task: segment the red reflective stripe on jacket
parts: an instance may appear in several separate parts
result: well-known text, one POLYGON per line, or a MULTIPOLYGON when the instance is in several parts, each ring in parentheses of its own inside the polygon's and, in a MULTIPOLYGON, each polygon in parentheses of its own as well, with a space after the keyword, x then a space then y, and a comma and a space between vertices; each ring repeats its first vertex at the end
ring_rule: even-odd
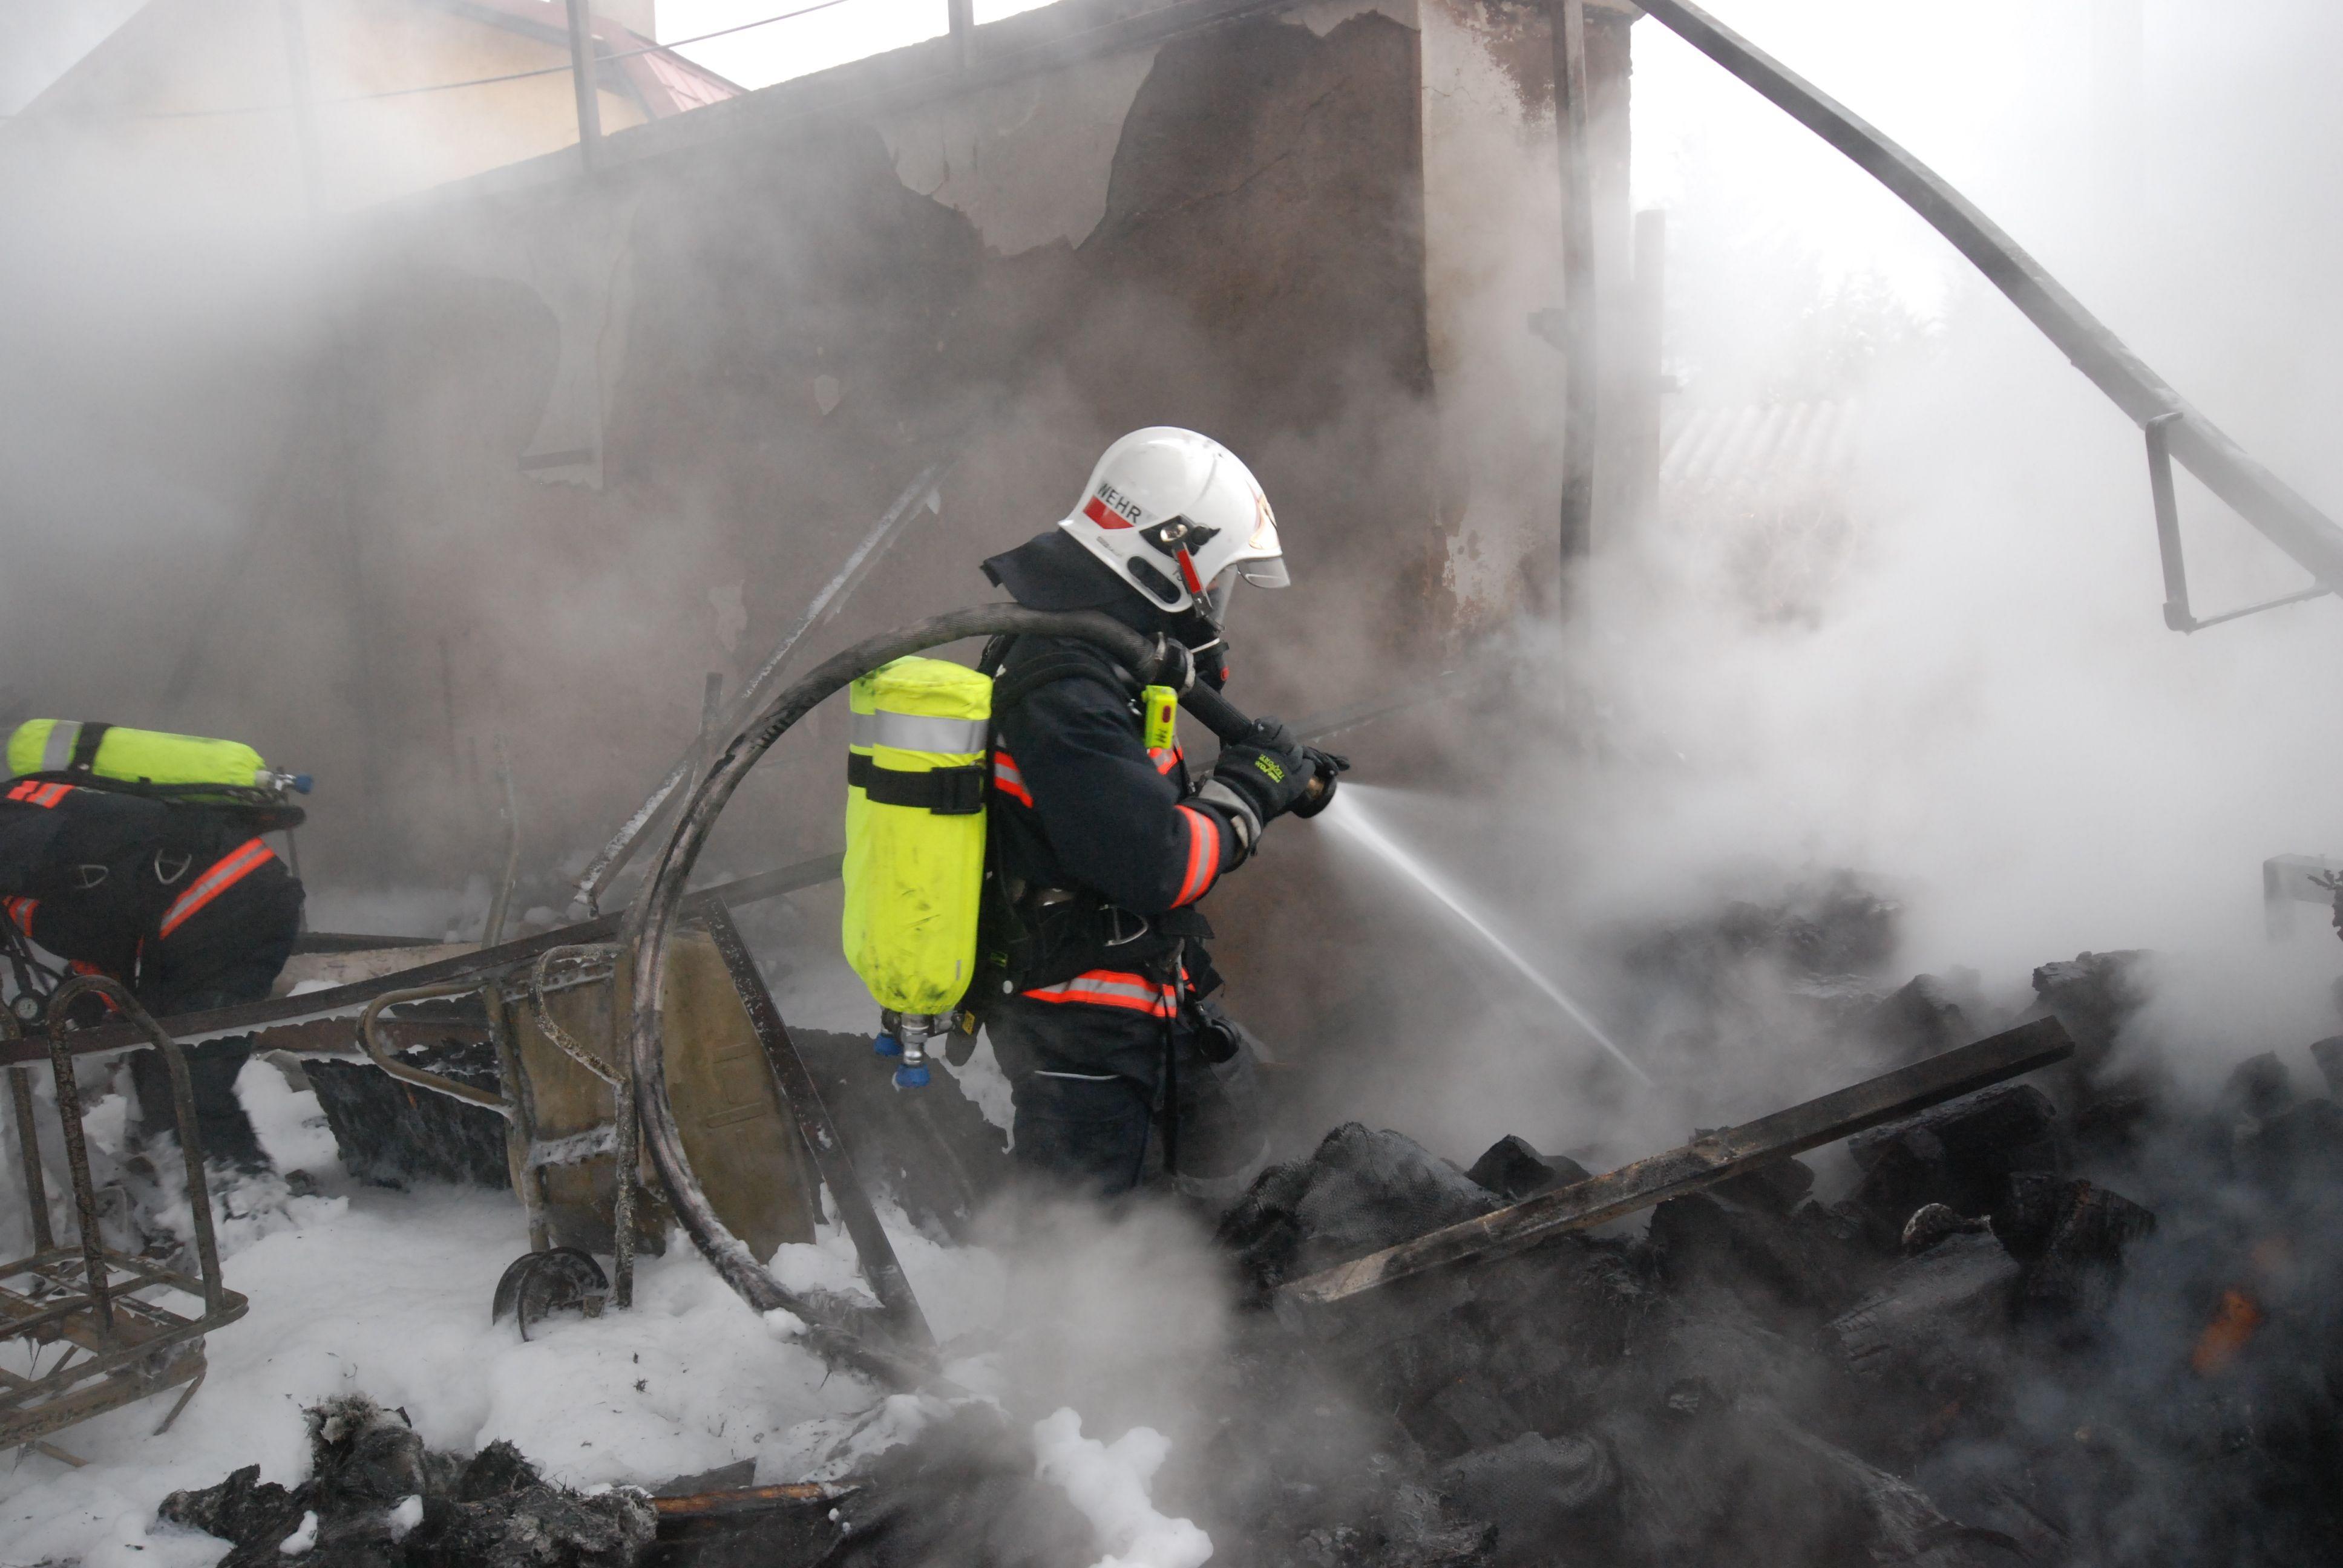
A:
POLYGON ((1050 1003, 1075 1003, 1118 1008, 1165 1018, 1172 1016, 1175 992, 1170 984, 1158 984, 1135 972, 1092 970, 1060 984, 1028 990, 1020 994, 1029 999, 1050 1003))
POLYGON ((1176 745, 1169 748, 1151 749, 1149 754, 1158 774, 1168 775, 1173 767, 1183 759, 1181 749, 1176 745))
POLYGON ((0 900, 0 909, 5 909, 6 917, 29 939, 32 935, 34 917, 39 900, 17 897, 0 900))
POLYGON ((75 788, 67 784, 27 779, 20 782, 5 797, 12 801, 27 803, 51 809, 75 788))
POLYGON ((1209 814, 1182 805, 1176 809, 1185 820, 1188 831, 1188 855, 1184 879, 1172 904, 1175 909, 1193 901, 1210 889, 1219 873, 1221 859, 1221 835, 1219 823, 1209 814))
POLYGON ((996 749, 993 758, 993 784, 998 790, 1030 809, 1035 805, 1014 759, 1004 750, 996 749))
POLYGON ((199 876, 166 910, 158 928, 158 937, 167 939, 175 930, 242 879, 275 857, 262 839, 256 837, 237 847, 199 876))

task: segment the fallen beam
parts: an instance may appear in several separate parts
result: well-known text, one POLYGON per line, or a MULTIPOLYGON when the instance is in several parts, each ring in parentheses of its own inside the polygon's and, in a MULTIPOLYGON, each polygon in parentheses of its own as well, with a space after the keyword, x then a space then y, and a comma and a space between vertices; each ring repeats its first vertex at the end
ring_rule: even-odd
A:
POLYGON ((830 1505, 859 1490, 852 1486, 816 1483, 799 1483, 716 1491, 682 1496, 660 1496, 650 1499, 663 1539, 689 1524, 753 1518, 780 1510, 830 1505))
POLYGON ((1327 1305, 1422 1272, 1464 1261, 1505 1257, 1553 1238, 1715 1185, 1737 1175, 2066 1059, 2075 1044, 2056 1020, 2046 1018, 1745 1124, 1717 1131, 1678 1148, 1282 1284, 1273 1299, 1280 1310, 1327 1305))
MULTIPOLYGON (((612 913, 453 958, 327 990, 159 1020, 166 1031, 182 1044, 250 1033, 260 1029, 327 1019, 357 1011, 384 991, 461 980, 530 964, 541 952, 561 946, 615 940, 623 914, 612 913)), ((731 908, 829 882, 838 876, 841 857, 834 852, 692 893, 689 898, 731 908)), ((69 1049, 77 1057, 146 1047, 146 1038, 126 1025, 110 1024, 71 1033, 69 1049)), ((0 1066, 46 1060, 46 1034, 28 1032, 22 1039, 0 1040, 0 1066)))

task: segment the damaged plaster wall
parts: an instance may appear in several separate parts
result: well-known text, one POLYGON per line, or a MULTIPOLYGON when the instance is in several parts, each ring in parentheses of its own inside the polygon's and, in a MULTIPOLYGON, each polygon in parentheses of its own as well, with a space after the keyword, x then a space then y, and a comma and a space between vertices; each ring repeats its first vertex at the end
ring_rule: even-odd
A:
MULTIPOLYGON (((1296 715, 1365 696, 1384 669, 1433 659, 1448 627, 1431 496, 1417 35, 1378 6, 1253 18, 864 122, 779 116, 673 155, 615 166, 594 187, 459 188, 369 219, 336 299, 337 396, 304 398, 261 550, 237 583, 239 604, 312 605, 317 579, 362 602, 376 644, 362 687, 321 702, 315 658, 278 658, 283 631, 233 614, 214 628, 185 710, 232 733, 258 710, 300 713, 305 759, 337 792, 316 811, 312 869, 461 877, 494 843, 492 738, 508 736, 523 794, 532 869, 602 834, 690 738, 704 672, 736 683, 923 464, 957 456, 933 513, 913 523, 823 645, 992 595, 974 564, 1061 516, 1104 442, 1141 423, 1183 422, 1230 440, 1262 476, 1286 525, 1298 582, 1239 630, 1239 677, 1253 707, 1296 715), (315 519, 344 462, 355 574, 315 519), (354 844, 344 782, 364 775, 384 800, 382 829, 354 844)), ((820 718, 765 766, 729 822, 718 858, 747 869, 835 844, 834 740, 820 718)))
MULTIPOLYGON (((175 396, 177 440, 235 476, 210 535, 156 532, 133 590, 169 658, 135 656, 9 631, 18 688, 70 712, 249 738, 321 780, 302 855, 315 885, 458 884, 494 861, 500 736, 522 797, 524 910, 560 904, 560 862, 597 844, 692 739, 704 675, 737 683, 926 464, 952 460, 937 492, 806 659, 880 628, 994 596, 975 564, 1061 517, 1102 446, 1141 424, 1183 423, 1229 441, 1262 476, 1282 519, 1296 586, 1243 600, 1234 629, 1235 694, 1250 710, 1302 719, 1423 678, 1515 601, 1518 561, 1547 537, 1551 401, 1502 391, 1507 370, 1559 380, 1554 353, 1521 325, 1553 296, 1537 276, 1554 223, 1551 178, 1481 169, 1552 167, 1550 105, 1538 102, 1543 32, 1503 5, 1326 0, 1124 48, 1055 71, 860 117, 806 112, 883 75, 883 59, 788 85, 698 116, 613 137, 599 179, 488 177, 374 213, 321 236, 311 293, 286 292, 288 346, 226 397, 175 396), (1441 476, 1472 468, 1483 440, 1517 467, 1479 473, 1464 546, 1441 476), (1522 256, 1499 279, 1474 274, 1456 246, 1469 237, 1522 256)), ((1342 910, 1307 831, 1274 836, 1257 871, 1215 910, 1234 1007, 1291 1049, 1328 1038, 1378 943, 1379 910, 1342 910)), ((710 871, 751 871, 836 848, 842 726, 820 711, 759 767, 709 850, 710 871)), ((1396 723, 1342 740, 1378 779, 1421 777, 1453 748, 1441 724, 1396 723)), ((826 893, 799 899, 811 959, 828 958, 826 893)), ((186 460, 141 427, 128 437, 158 471, 186 460)))
POLYGON ((878 125, 905 186, 969 216, 990 252, 1008 257, 1054 241, 1081 246, 1105 216, 1113 166, 1127 116, 1156 59, 1154 46, 1124 51, 1071 68, 1031 75, 879 118, 878 125))

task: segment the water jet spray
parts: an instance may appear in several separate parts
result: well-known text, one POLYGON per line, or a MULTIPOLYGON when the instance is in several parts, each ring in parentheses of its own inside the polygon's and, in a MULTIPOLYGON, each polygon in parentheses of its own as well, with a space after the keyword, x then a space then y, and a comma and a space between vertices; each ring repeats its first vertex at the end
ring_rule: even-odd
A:
POLYGON ((1390 836, 1378 820, 1372 803, 1361 796, 1381 794, 1370 787, 1353 784, 1345 787, 1322 819, 1324 824, 1342 832, 1413 885, 1477 936, 1485 946, 1553 1002, 1646 1089, 1657 1087, 1654 1080, 1623 1050, 1583 1006, 1506 941, 1433 871, 1390 836))

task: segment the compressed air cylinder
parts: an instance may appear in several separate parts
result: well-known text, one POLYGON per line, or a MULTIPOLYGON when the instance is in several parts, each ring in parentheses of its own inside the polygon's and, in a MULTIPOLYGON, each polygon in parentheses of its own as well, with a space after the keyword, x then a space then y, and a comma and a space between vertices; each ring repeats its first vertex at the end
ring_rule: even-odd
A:
POLYGON ((275 780, 257 751, 240 742, 152 731, 96 722, 39 719, 22 723, 9 735, 5 759, 9 775, 83 772, 96 779, 187 789, 208 785, 246 789, 269 788, 275 780))
POLYGON ((854 681, 845 843, 843 943, 846 957, 882 1010, 924 1018, 950 1013, 973 980, 984 858, 987 750, 992 680, 972 669, 945 661, 914 657, 897 660, 854 681))

